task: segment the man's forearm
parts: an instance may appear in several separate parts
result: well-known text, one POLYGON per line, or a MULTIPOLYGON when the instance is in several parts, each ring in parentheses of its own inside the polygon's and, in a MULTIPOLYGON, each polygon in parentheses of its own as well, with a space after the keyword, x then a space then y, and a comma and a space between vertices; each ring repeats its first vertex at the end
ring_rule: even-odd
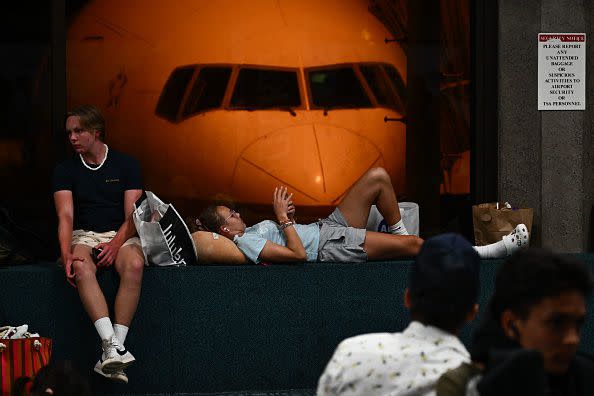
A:
POLYGON ((65 218, 60 218, 58 226, 58 236, 61 255, 62 257, 71 252, 72 236, 73 229, 72 220, 65 218))
POLYGON ((136 235, 137 232, 131 215, 126 218, 126 219, 117 232, 116 235, 113 239, 119 246, 123 245, 128 239, 136 235))
POLYGON ((306 257, 306 251, 301 240, 294 227, 295 226, 291 226, 284 229, 284 233, 286 240, 286 247, 292 251, 298 258, 303 259, 306 257))

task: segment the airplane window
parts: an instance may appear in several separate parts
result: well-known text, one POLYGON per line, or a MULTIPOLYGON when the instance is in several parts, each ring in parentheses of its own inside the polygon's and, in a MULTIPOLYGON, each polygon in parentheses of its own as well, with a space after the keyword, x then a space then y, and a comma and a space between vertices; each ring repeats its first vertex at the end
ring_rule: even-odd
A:
POLYGON ((399 73, 394 66, 390 65, 383 65, 385 71, 392 82, 394 86, 399 97, 399 101, 404 105, 406 99, 407 91, 406 87, 399 73))
POLYGON ((299 107, 301 102, 296 71, 269 70, 252 68, 242 68, 239 73, 233 94, 230 103, 231 107, 237 108, 258 109, 280 107, 299 107))
POLYGON ((195 70, 195 66, 186 66, 175 69, 171 74, 161 94, 156 110, 156 114, 170 121, 175 122, 179 120, 177 116, 185 93, 188 85, 191 80, 195 70))
POLYGON ((379 105, 393 108, 402 113, 404 112, 404 108, 403 104, 391 88, 391 85, 387 78, 383 72, 381 66, 382 65, 361 65, 360 70, 367 81, 377 100, 379 105))
POLYGON ((344 108, 371 107, 371 103, 364 91, 354 71, 351 67, 343 67, 330 68, 308 72, 309 81, 313 107, 324 108, 344 108))
POLYGON ((224 96, 231 73, 231 67, 202 67, 194 83, 191 91, 184 107, 183 116, 186 117, 204 110, 220 107, 224 96))

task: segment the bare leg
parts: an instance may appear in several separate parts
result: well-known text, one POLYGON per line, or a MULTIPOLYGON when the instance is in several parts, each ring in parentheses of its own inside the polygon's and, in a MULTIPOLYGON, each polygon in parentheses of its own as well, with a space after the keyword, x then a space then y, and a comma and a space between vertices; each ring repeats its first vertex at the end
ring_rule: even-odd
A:
POLYGON ((386 221, 388 225, 396 224, 401 218, 395 194, 390 177, 386 171, 380 167, 369 169, 351 188, 338 206, 350 226, 363 229, 366 227, 371 205, 375 204, 386 221))
POLYGON ((385 259, 392 259, 400 257, 412 257, 418 254, 424 241, 420 237, 405 235, 394 235, 369 231, 366 231, 366 238, 363 246, 370 260, 385 259))
POLYGON ((85 310, 93 322, 100 318, 110 316, 105 298, 98 284, 96 277, 96 267, 90 256, 91 247, 84 245, 74 245, 73 251, 74 255, 85 259, 85 261, 75 261, 73 264, 76 276, 75 278, 78 292, 85 310))
POLYGON ((140 296, 141 285, 144 266, 144 258, 141 249, 136 245, 128 245, 121 248, 120 249, 116 258, 115 267, 120 277, 120 283, 115 302, 115 323, 129 327, 136 310, 140 296))

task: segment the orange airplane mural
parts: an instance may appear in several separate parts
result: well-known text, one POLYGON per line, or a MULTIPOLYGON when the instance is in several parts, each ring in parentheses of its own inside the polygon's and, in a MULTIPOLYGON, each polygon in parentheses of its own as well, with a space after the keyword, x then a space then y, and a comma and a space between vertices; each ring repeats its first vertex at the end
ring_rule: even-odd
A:
POLYGON ((68 107, 89 102, 101 106, 107 121, 107 142, 115 148, 133 155, 141 161, 147 188, 161 195, 186 199, 209 200, 220 192, 246 204, 269 204, 271 191, 278 184, 287 185, 293 191, 295 204, 315 207, 335 204, 355 181, 370 167, 382 166, 387 169, 398 192, 405 187, 406 124, 395 120, 403 119, 406 75, 406 57, 398 43, 384 41, 391 34, 368 10, 366 0, 243 0, 185 1, 147 0, 137 1, 97 0, 85 5, 68 30, 67 59, 68 107))

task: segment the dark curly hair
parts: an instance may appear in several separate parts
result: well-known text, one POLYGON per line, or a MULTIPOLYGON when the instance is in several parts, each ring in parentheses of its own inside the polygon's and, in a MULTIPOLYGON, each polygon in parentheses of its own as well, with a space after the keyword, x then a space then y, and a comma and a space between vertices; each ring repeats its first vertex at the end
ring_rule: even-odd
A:
POLYGON ((67 361, 63 361, 50 364, 40 369, 33 379, 26 377, 19 378, 15 381, 11 396, 22 396, 30 394, 32 396, 91 396, 92 394, 89 384, 86 379, 78 373, 71 363, 67 361), (31 381, 30 393, 26 391, 26 384, 31 381), (52 392, 46 392, 49 388, 52 392))
POLYGON ((591 292, 593 284, 591 272, 583 263, 569 256, 557 254, 543 249, 525 249, 517 252, 506 261, 499 270, 496 280, 494 294, 491 301, 490 308, 495 319, 499 320, 503 312, 508 309, 523 318, 528 316, 532 308, 546 298, 558 296, 566 291, 575 291, 587 298, 591 292))

